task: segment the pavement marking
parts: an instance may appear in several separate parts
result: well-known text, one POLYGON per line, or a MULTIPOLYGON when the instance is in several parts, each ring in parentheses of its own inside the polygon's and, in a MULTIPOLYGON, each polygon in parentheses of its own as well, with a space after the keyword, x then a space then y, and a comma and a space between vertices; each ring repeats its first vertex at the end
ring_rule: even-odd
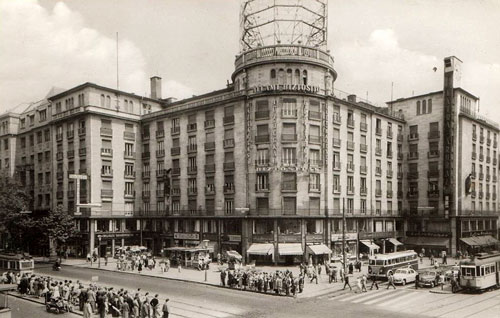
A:
MULTIPOLYGON (((414 297, 407 299, 405 299, 396 303, 389 305, 384 309, 386 309, 396 311, 401 311, 398 309, 402 308, 406 308, 404 307, 408 305, 406 304, 412 303, 423 298, 425 298, 430 295, 429 294, 423 293, 415 293, 417 292, 413 293, 414 297)), ((419 306, 421 306, 420 303, 419 306)))
POLYGON ((398 292, 395 290, 393 290, 393 293, 388 294, 382 297, 380 297, 373 299, 369 301, 366 301, 362 304, 369 305, 374 304, 381 301, 381 300, 385 300, 394 296, 395 295, 393 294, 398 292))
POLYGON ((189 304, 177 303, 171 305, 172 308, 175 309, 192 312, 198 314, 203 314, 209 317, 223 318, 224 317, 232 316, 232 314, 228 314, 228 313, 204 307, 197 306, 189 304))
POLYGON ((363 302, 369 300, 373 298, 379 297, 387 294, 391 294, 395 291, 393 290, 383 290, 385 291, 371 293, 366 295, 358 295, 358 298, 350 302, 354 303, 358 303, 363 302))
POLYGON ((379 306, 388 306, 396 302, 399 302, 411 296, 413 296, 416 294, 413 292, 403 292, 405 293, 400 296, 396 297, 390 300, 389 300, 376 305, 379 306))

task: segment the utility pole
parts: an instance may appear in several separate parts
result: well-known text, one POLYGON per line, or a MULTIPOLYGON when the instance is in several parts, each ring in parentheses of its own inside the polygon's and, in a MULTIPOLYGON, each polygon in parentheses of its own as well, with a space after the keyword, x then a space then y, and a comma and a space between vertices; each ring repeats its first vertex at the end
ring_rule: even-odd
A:
POLYGON ((345 221, 346 223, 345 216, 345 198, 343 198, 342 215, 342 248, 343 258, 343 262, 344 274, 346 270, 346 260, 345 241, 345 221))

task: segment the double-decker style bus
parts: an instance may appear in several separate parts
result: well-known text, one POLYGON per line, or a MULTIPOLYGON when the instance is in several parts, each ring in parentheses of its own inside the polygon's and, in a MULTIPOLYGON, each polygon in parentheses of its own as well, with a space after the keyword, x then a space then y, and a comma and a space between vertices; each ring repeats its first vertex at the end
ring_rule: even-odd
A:
POLYGON ((417 253, 411 249, 406 251, 400 251, 392 253, 384 254, 377 254, 369 258, 368 274, 370 277, 387 278, 390 272, 392 274, 399 268, 405 268, 410 267, 414 269, 414 270, 418 270, 418 260, 417 253))
POLYGON ((500 287, 500 252, 496 251, 491 253, 482 253, 475 255, 472 260, 465 260, 460 262, 460 277, 459 281, 460 287, 466 290, 484 291, 483 290, 500 287))
POLYGON ((9 271, 18 273, 23 274, 27 273, 32 275, 34 267, 34 262, 31 256, 27 255, 12 253, 0 253, 0 268, 3 273, 9 271))

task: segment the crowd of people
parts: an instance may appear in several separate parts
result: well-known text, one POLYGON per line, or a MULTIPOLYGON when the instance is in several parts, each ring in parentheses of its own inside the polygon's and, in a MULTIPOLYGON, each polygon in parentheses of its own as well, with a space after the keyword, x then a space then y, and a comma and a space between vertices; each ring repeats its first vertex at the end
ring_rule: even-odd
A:
POLYGON ((143 293, 140 288, 134 291, 101 286, 91 283, 87 285, 79 281, 65 280, 61 280, 55 279, 49 276, 27 275, 28 274, 21 275, 11 272, 7 272, 2 275, 1 279, 1 283, 17 284, 19 293, 23 296, 29 295, 33 297, 43 298, 46 304, 54 301, 61 302, 73 308, 77 308, 82 312, 84 317, 92 317, 97 314, 100 317, 105 317, 109 315, 113 317, 136 318, 168 318, 170 312, 169 299, 167 298, 162 302, 158 294, 152 296, 147 292, 143 293))

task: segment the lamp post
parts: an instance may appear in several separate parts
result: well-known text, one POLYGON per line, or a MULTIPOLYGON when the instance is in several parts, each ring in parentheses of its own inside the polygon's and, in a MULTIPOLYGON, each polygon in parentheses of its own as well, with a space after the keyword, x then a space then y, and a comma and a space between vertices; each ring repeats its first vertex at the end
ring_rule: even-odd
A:
POLYGON ((345 198, 343 198, 342 217, 342 246, 343 262, 344 274, 345 276, 346 268, 346 260, 345 241, 345 221, 346 223, 345 214, 345 198))
POLYGON ((100 251, 101 247, 101 236, 98 236, 98 243, 99 241, 98 250, 98 254, 97 252, 98 258, 98 268, 100 268, 100 262, 101 254, 100 256, 101 252, 100 254, 101 250, 100 251))

